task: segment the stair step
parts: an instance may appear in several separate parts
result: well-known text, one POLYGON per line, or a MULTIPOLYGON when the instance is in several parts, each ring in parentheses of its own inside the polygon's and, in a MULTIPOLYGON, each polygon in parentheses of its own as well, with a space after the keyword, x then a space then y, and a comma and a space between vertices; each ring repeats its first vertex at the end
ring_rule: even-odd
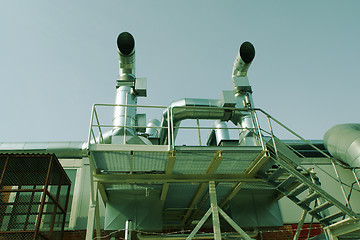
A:
POLYGON ((336 219, 344 216, 346 214, 343 212, 340 212, 333 214, 325 217, 319 220, 321 222, 329 222, 336 219))
POLYGON ((333 204, 329 202, 326 202, 314 208, 310 211, 307 213, 311 214, 320 212, 325 210, 326 209, 331 207, 332 205, 333 207, 333 204))
POLYGON ((276 165, 274 161, 273 160, 269 160, 268 162, 263 165, 265 166, 261 166, 263 167, 258 171, 260 172, 264 172, 264 173, 271 169, 274 165, 276 165))
POLYGON ((279 184, 277 186, 278 189, 286 189, 286 187, 287 187, 296 181, 298 179, 295 177, 291 176, 289 177, 279 184))
POLYGON ((309 189, 307 188, 309 187, 304 184, 300 184, 300 185, 291 191, 287 194, 288 198, 290 196, 296 196, 300 194, 306 190, 309 189))
POLYGON ((286 170, 282 168, 280 168, 278 169, 268 177, 268 180, 273 181, 277 179, 281 176, 286 172, 286 170))
POLYGON ((309 204, 320 196, 317 192, 315 192, 309 195, 304 199, 297 203, 297 204, 302 205, 300 204, 305 205, 309 205, 309 204))

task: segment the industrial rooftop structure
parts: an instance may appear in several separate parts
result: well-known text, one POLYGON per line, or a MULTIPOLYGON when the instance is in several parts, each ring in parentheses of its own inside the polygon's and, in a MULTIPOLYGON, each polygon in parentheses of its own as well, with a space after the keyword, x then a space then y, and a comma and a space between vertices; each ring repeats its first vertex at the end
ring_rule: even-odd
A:
MULTIPOLYGON (((137 105, 137 98, 147 96, 147 83, 145 78, 137 78, 135 72, 135 40, 129 32, 123 32, 118 37, 117 42, 119 57, 119 77, 116 82, 116 99, 114 104, 93 104, 88 139, 80 142, 0 143, 0 154, 55 154, 72 182, 66 220, 64 240, 68 231, 86 230, 86 239, 213 239, 278 239, 272 235, 267 237, 268 232, 284 231, 284 225, 297 224, 289 239, 360 239, 360 187, 358 171, 360 164, 360 124, 338 125, 328 131, 323 140, 306 140, 262 109, 255 107, 252 97, 252 90, 247 73, 255 55, 255 47, 249 42, 243 42, 235 59, 231 79, 234 89, 221 91, 217 99, 186 98, 172 102, 169 106, 153 106, 137 105), (301 236, 307 223, 306 236, 301 236)), ((9 200, 2 196, 2 204, 9 200)), ((2 187, 1 195, 6 191, 2 187)))

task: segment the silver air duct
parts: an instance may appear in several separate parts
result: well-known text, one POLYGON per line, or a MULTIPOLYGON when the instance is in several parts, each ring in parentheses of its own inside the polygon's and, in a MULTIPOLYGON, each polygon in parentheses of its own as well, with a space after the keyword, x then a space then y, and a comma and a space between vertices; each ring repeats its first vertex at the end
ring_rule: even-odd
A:
MULTIPOLYGON (((232 78, 234 90, 236 101, 236 108, 254 108, 252 97, 252 90, 247 76, 247 72, 255 56, 255 49, 253 45, 249 42, 244 42, 240 47, 236 58, 234 62, 233 69, 232 78)), ((241 129, 239 135, 239 145, 245 145, 250 146, 259 144, 256 135, 254 134, 255 128, 255 124, 253 113, 247 112, 238 112, 233 116, 232 121, 241 129)))
MULTIPOLYGON (((119 35, 117 39, 117 43, 119 58, 119 79, 117 80, 115 104, 124 105, 137 105, 137 97, 133 88, 135 84, 135 41, 132 35, 128 32, 124 32, 119 35)), ((117 106, 114 111, 113 124, 115 127, 112 134, 114 136, 123 136, 123 138, 119 138, 115 143, 121 143, 125 144, 128 139, 134 136, 135 132, 132 126, 135 126, 136 112, 136 107, 131 107, 117 106), (127 126, 125 127, 119 127, 121 126, 127 126)), ((113 140, 117 138, 113 136, 113 140)))
POLYGON ((226 111, 220 108, 221 104, 220 100, 214 99, 202 99, 186 98, 173 102, 169 107, 171 113, 168 113, 168 110, 164 111, 161 125, 162 127, 160 131, 160 144, 166 144, 168 139, 168 133, 167 129, 168 123, 168 115, 172 114, 171 115, 174 129, 174 138, 175 140, 178 131, 177 127, 179 127, 182 120, 187 119, 210 119, 226 121, 230 120, 232 112, 226 111))
POLYGON ((352 167, 360 167, 360 124, 340 124, 333 127, 326 132, 323 139, 325 147, 326 147, 331 155, 340 160, 348 164, 352 167))
POLYGON ((236 58, 234 62, 233 69, 233 77, 245 77, 247 74, 248 69, 250 66, 255 56, 255 49, 253 45, 249 42, 244 42, 240 47, 236 58))

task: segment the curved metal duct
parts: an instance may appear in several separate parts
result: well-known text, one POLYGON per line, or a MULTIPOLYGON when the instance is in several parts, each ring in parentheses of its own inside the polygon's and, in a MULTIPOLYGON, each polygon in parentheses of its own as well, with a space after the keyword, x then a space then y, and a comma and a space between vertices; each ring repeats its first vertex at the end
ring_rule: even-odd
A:
POLYGON ((329 129, 325 134, 323 138, 324 144, 327 149, 332 156, 339 159, 348 164, 352 167, 360 167, 360 124, 339 124, 329 129))
POLYGON ((131 77, 135 78, 135 41, 133 37, 130 33, 126 32, 122 32, 122 33, 118 35, 117 42, 118 51, 119 57, 119 80, 128 80, 130 76, 131 77))
POLYGON ((253 45, 249 42, 244 42, 240 47, 236 58, 234 62, 233 69, 233 78, 234 76, 245 77, 247 74, 248 68, 249 68, 255 56, 255 49, 253 45))
MULTIPOLYGON (((232 76, 236 101, 236 108, 254 108, 252 97, 252 90, 247 77, 247 72, 255 56, 255 49, 253 45, 249 42, 244 42, 240 47, 236 58, 234 62, 232 76)), ((257 145, 259 144, 256 136, 253 131, 248 129, 255 129, 256 124, 254 118, 255 118, 254 113, 248 112, 238 113, 234 114, 232 121, 241 128, 239 137, 239 141, 240 145, 257 145)))
MULTIPOLYGON (((132 89, 134 85, 135 79, 135 41, 132 35, 128 32, 124 32, 119 35, 117 39, 117 43, 119 58, 119 78, 117 82, 115 104, 124 105, 137 105, 137 98, 132 89)), ((128 135, 132 136, 136 133, 132 127, 135 126, 136 112, 136 107, 131 107, 118 106, 114 108, 113 126, 130 126, 128 127, 115 127, 113 130, 112 135, 128 135)))
MULTIPOLYGON (((180 100, 172 102, 168 109, 171 109, 172 115, 172 121, 174 125, 174 139, 176 138, 177 132, 180 124, 182 120, 189 119, 210 119, 226 121, 231 119, 232 112, 220 108, 220 100, 214 99, 201 99, 189 98, 185 98, 180 100)), ((168 123, 168 115, 170 115, 166 109, 163 113, 163 115, 160 132, 160 144, 166 144, 167 140, 168 130, 167 131, 168 123)))

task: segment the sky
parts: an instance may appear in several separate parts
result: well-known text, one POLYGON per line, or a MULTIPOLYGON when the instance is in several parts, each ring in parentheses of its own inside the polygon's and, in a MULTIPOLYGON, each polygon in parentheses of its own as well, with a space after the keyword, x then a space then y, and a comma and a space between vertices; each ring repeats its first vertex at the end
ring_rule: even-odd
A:
POLYGON ((231 77, 232 66, 240 45, 245 41, 252 42, 256 50, 256 56, 248 72, 249 80, 252 86, 255 106, 261 108, 307 139, 321 139, 326 131, 334 125, 342 123, 357 123, 360 119, 360 113, 357 106, 360 86, 359 76, 360 36, 360 1, 355 0, 339 1, 324 0, 314 1, 310 0, 300 1, 190 0, 177 1, 161 0, 135 0, 131 1, 115 0, 100 1, 90 0, 65 1, 25 0, 0 0, 0 107, 1 111, 0 126, 0 142, 71 141, 87 141, 92 104, 97 103, 115 103, 115 83, 118 76, 118 58, 115 40, 120 32, 127 31, 134 36, 136 43, 136 76, 147 78, 147 98, 139 98, 138 104, 168 106, 172 101, 184 98, 219 98, 222 90, 232 90, 231 77))

